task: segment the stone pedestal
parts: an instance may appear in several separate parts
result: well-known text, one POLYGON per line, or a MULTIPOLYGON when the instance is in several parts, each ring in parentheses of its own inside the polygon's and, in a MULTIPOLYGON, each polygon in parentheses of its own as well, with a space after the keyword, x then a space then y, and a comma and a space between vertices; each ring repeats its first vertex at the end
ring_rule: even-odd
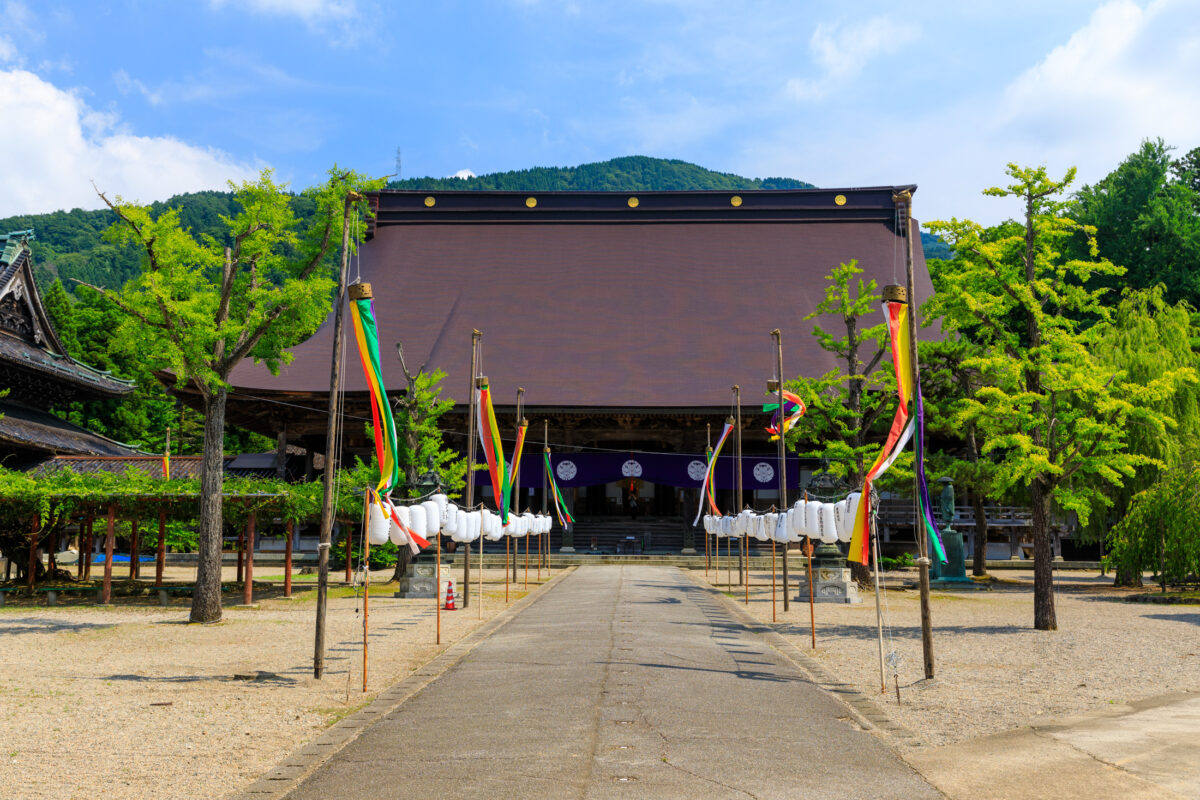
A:
MULTIPOLYGON (((435 590, 436 570, 436 565, 433 561, 421 562, 410 562, 399 584, 394 596, 400 598, 433 598, 435 590)), ((450 578, 446 565, 443 565, 442 575, 443 581, 450 578)), ((439 594, 444 593, 444 584, 439 594)))
POLYGON ((573 524, 565 527, 562 532, 561 539, 560 553, 575 553, 573 524))
POLYGON ((930 570, 931 588, 942 590, 991 588, 985 584, 979 584, 966 576, 965 564, 964 540, 961 533, 951 528, 940 532, 948 563, 941 564, 931 555, 933 562, 930 570))
MULTIPOLYGON (((863 602, 859 595, 857 586, 851 577, 851 572, 848 567, 819 564, 814 558, 813 571, 815 573, 813 585, 813 602, 821 603, 859 604, 863 602)), ((804 572, 799 583, 799 591, 795 598, 796 602, 809 602, 809 580, 806 558, 804 563, 804 572)))

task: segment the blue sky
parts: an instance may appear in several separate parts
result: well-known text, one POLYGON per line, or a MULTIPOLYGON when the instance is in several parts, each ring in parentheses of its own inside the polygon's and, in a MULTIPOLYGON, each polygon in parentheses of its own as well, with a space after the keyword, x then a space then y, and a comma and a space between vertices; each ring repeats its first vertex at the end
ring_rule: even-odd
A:
POLYGON ((831 187, 917 182, 916 214, 924 219, 963 215, 992 223, 1018 210, 979 192, 1003 180, 1005 162, 1044 163, 1057 173, 1078 165, 1082 183, 1101 178, 1146 137, 1160 136, 1183 150, 1200 145, 1200 0, 922 3, 910 7, 874 2, 464 0, 420 3, 367 0, 239 0, 83 2, 6 1, 0 36, 0 144, 7 180, 0 215, 96 205, 91 185, 144 202, 245 177, 268 165, 299 188, 312 183, 334 162, 376 175, 391 173, 400 147, 405 177, 575 164, 632 154, 678 158, 753 177, 784 175, 831 187))

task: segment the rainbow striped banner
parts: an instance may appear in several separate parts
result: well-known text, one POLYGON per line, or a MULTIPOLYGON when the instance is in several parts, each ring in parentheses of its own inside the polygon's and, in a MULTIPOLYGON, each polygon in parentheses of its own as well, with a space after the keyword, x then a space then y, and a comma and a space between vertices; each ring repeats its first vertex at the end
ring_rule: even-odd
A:
POLYGON ((715 498, 715 467, 718 455, 733 429, 734 425, 732 420, 728 420, 723 429, 709 459, 702 485, 703 487, 701 500, 693 526, 698 524, 704 511, 705 500, 707 500, 714 516, 721 516, 715 498))
POLYGON ((523 421, 519 428, 512 462, 509 472, 509 479, 505 487, 504 503, 506 507, 511 503, 515 503, 514 513, 520 513, 519 488, 516 483, 519 479, 520 464, 528 423, 523 421))
MULTIPOLYGON (((800 397, 784 389, 783 393, 785 418, 783 422, 783 434, 787 433, 803 416, 807 410, 806 405, 800 397)), ((777 441, 781 435, 779 424, 780 415, 778 403, 765 403, 763 407, 763 412, 774 412, 769 425, 766 429, 771 434, 770 441, 777 441)))
POLYGON ((503 525, 508 525, 508 501, 509 486, 501 438, 496 421, 489 385, 485 380, 477 391, 477 422, 482 447, 488 467, 494 496, 503 525))
POLYGON ((554 479, 554 473, 551 462, 550 450, 547 447, 544 451, 544 464, 549 487, 555 500, 555 510, 560 526, 565 528, 567 524, 574 522, 572 515, 569 512, 565 500, 554 479))
MULTIPOLYGON (((873 484, 894 462, 916 430, 917 436, 915 467, 919 476, 923 499, 921 514, 936 556, 942 561, 946 560, 940 535, 928 509, 928 496, 924 478, 923 419, 910 419, 908 404, 914 393, 910 341, 907 322, 908 308, 907 303, 887 302, 885 308, 897 385, 899 404, 883 448, 865 477, 862 492, 863 501, 859 505, 855 519, 853 532, 847 559, 867 565, 870 555, 870 534, 869 523, 871 488, 873 484)), ((919 384, 916 389, 918 418, 923 416, 919 384)))
POLYGON ((351 287, 350 311, 360 358, 370 397, 375 446, 380 473, 380 478, 375 491, 387 496, 400 482, 397 433, 390 405, 387 399, 380 362, 377 327, 369 284, 357 284, 351 287), (355 292, 355 286, 361 287, 355 292))

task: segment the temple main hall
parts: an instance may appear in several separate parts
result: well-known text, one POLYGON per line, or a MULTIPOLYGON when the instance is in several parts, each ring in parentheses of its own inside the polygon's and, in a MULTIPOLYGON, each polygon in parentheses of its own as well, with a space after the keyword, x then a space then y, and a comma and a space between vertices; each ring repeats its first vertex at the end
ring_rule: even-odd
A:
MULTIPOLYGON (((904 282, 907 235, 912 235, 918 303, 932 293, 916 221, 899 214, 894 196, 915 186, 869 188, 619 193, 382 191, 370 198, 377 212, 360 253, 350 264, 350 280, 372 283, 385 381, 393 396, 406 388, 394 347, 401 343, 408 366, 446 372, 443 394, 457 403, 442 419, 448 445, 465 449, 472 331, 482 332, 480 373, 489 377, 500 427, 515 431, 518 388, 531 426, 522 468, 522 506, 541 509, 543 431, 547 429, 559 485, 575 515, 575 545, 675 550, 688 546, 708 442, 731 415, 734 385, 741 386, 744 453, 741 466, 747 502, 766 509, 777 498, 777 460, 762 410, 768 380, 776 376, 772 329, 782 331, 784 378, 821 375, 838 366, 812 335, 813 323, 837 332, 841 319, 804 320, 822 300, 831 268, 853 259, 879 285, 904 282)), ((280 445, 304 448, 310 475, 324 462, 333 314, 275 375, 249 360, 233 373, 228 422, 275 437, 280 445)), ((345 368, 346 413, 344 458, 371 452, 362 421, 369 419, 366 387, 351 344, 345 368)), ((789 458, 786 470, 791 492, 805 487, 820 463, 789 458)), ((731 503, 737 465, 724 456, 715 471, 719 498, 731 503)), ((490 491, 482 471, 475 479, 485 501, 490 491)), ((552 546, 561 544, 556 526, 552 546)))

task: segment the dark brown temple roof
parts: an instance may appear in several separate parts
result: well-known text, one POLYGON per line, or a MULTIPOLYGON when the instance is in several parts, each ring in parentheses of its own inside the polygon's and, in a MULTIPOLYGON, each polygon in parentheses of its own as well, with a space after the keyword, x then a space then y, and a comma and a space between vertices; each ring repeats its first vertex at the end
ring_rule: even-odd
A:
POLYGON ((68 355, 44 309, 32 273, 28 241, 33 235, 32 230, 0 235, 3 248, 0 258, 0 367, 5 373, 0 379, 0 389, 11 389, 13 398, 21 398, 32 404, 65 402, 74 399, 113 398, 122 397, 133 391, 134 383, 81 363, 68 355))
POLYGON ((42 451, 53 454, 66 454, 96 456, 122 456, 135 454, 136 450, 106 437, 99 435, 47 413, 0 400, 0 450, 4 449, 2 445, 23 449, 42 451))
MULTIPOLYGON (((905 238, 897 236, 893 192, 916 187, 787 191, 615 193, 381 192, 371 240, 361 249, 361 280, 373 283, 385 379, 390 391, 401 389, 402 377, 392 352, 401 341, 410 367, 423 363, 447 371, 446 394, 462 402, 467 392, 471 329, 483 331, 483 367, 499 402, 508 403, 522 385, 528 406, 615 408, 728 407, 731 384, 740 383, 752 403, 773 373, 772 328, 783 332, 785 375, 817 376, 835 367, 832 357, 817 347, 806 317, 821 301, 830 269, 853 259, 881 285, 904 282, 905 238)), ((327 392, 333 315, 312 338, 295 348, 295 360, 276 376, 249 361, 235 371, 231 381, 243 395, 256 391, 327 392)), ((918 238, 914 241, 918 302, 932 292, 918 238)), ((345 375, 348 392, 366 389, 351 342, 345 375)), ((835 332, 840 321, 822 317, 820 325, 835 332)))

